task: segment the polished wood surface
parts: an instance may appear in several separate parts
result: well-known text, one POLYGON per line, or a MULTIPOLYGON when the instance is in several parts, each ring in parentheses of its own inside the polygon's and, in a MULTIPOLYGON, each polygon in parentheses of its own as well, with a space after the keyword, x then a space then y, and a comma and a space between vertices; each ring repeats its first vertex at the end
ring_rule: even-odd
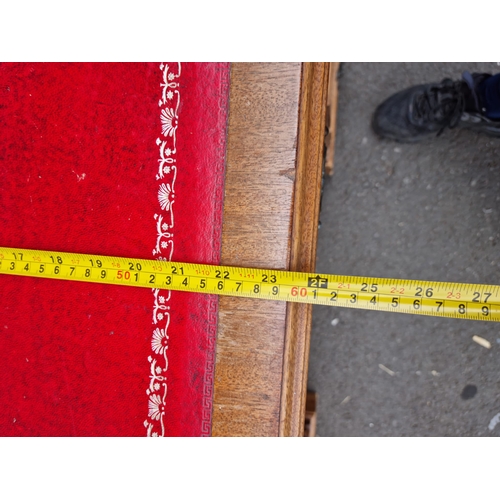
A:
MULTIPOLYGON (((329 73, 329 65, 325 63, 308 63, 303 65, 303 70, 300 97, 299 129, 298 133, 292 231, 290 236, 291 246, 289 269, 293 271, 314 272, 316 260, 317 236, 320 204, 325 131, 326 107, 329 73)), ((286 333, 284 349, 284 368, 282 384, 282 400, 280 418, 280 436, 299 436, 303 434, 304 427, 311 323, 312 319, 312 304, 287 303, 286 333)))
MULTIPOLYGON (((232 65, 221 264, 280 269, 310 270, 314 268, 315 249, 321 170, 324 122, 328 68, 326 63, 309 64, 291 63, 240 63, 232 65)), ((220 297, 214 393, 212 436, 259 436, 302 435, 305 406, 305 390, 310 324, 310 308, 294 307, 287 303, 228 297, 220 297)))

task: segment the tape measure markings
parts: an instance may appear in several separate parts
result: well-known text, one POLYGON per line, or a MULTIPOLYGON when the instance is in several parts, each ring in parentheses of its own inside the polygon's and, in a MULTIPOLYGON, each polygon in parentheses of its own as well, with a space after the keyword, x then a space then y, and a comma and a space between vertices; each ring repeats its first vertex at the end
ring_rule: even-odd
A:
POLYGON ((23 276, 40 277, 77 281, 174 290, 306 303, 364 309, 491 321, 500 321, 500 286, 351 276, 320 274, 214 265, 172 262, 161 260, 133 259, 118 257, 0 247, 0 273, 23 276))

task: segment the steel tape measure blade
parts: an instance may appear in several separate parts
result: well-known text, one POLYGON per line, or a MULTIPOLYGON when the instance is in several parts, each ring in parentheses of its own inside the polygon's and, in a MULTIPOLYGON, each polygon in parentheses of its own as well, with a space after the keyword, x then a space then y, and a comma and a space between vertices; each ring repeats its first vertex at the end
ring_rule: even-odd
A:
POLYGON ((500 322, 500 286, 351 276, 336 275, 189 263, 95 255, 0 247, 0 274, 128 286, 165 289, 197 293, 202 293, 343 307, 475 320, 500 322))

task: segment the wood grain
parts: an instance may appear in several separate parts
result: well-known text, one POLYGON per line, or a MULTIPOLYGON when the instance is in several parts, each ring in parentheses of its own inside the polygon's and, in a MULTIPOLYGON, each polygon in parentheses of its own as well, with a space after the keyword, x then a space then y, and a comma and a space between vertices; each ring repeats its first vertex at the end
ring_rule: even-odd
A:
MULTIPOLYGON (((295 168, 301 64, 238 64, 234 63, 231 70, 230 104, 221 264, 286 269, 289 260, 292 204, 294 184, 290 177, 295 168)), ((220 297, 212 428, 212 436, 278 436, 286 310, 286 303, 226 297, 220 297)))
MULTIPOLYGON (((288 269, 292 258, 295 266, 300 264, 300 252, 292 249, 292 237, 303 224, 293 214, 298 207, 308 208, 308 204, 293 202, 298 193, 303 198, 302 190, 297 188, 297 164, 303 169, 311 162, 304 144, 300 148, 300 162, 297 155, 299 142, 307 140, 298 138, 299 115, 302 121, 311 106, 307 104, 306 111, 299 105, 304 96, 309 100, 310 89, 304 94, 302 88, 304 81, 302 74, 304 67, 307 75, 312 75, 308 66, 299 63, 255 64, 232 64, 223 231, 221 263, 228 265, 282 269, 288 269)), ((283 363, 299 363, 294 355, 284 358, 291 337, 286 303, 227 297, 220 297, 212 428, 212 436, 275 436, 287 433, 290 426, 284 425, 281 413, 284 407, 288 418, 296 419, 301 417, 293 408, 290 412, 288 398, 283 402, 282 389, 284 373, 290 385, 290 370, 283 363)), ((300 425, 298 421, 291 426, 292 430, 300 425)), ((308 176, 301 173, 301 183, 308 176)), ((305 238, 314 236, 312 231, 305 238)), ((300 336, 293 328, 293 335, 300 336)))
MULTIPOLYGON (((324 138, 329 69, 329 63, 304 63, 301 88, 299 129, 297 151, 296 177, 293 210, 293 224, 291 238, 291 251, 289 267, 292 271, 311 272, 315 271, 318 222, 321 191, 322 165, 324 146, 324 138)), ((305 409, 307 390, 307 379, 312 311, 312 304, 287 303, 287 310, 282 399, 279 435, 284 436, 302 436, 304 429, 305 409)))

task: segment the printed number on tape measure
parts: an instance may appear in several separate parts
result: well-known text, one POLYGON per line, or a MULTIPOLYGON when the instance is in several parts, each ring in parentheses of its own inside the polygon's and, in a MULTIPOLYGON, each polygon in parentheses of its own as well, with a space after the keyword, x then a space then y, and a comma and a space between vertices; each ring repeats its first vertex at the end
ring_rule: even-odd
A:
POLYGON ((500 287, 495 285, 484 285, 333 275, 198 264, 94 255, 0 247, 0 274, 58 279, 65 280, 185 291, 315 304, 478 320, 500 321, 500 287))

